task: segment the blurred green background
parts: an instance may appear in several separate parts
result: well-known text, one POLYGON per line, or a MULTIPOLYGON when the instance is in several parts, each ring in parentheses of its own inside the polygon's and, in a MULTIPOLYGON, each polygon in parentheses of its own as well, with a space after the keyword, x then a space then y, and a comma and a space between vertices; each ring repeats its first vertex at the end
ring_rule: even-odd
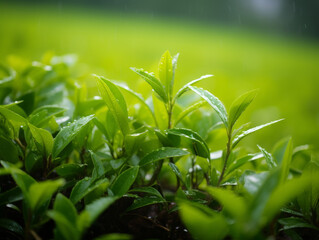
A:
MULTIPOLYGON (((0 3, 0 62, 6 64, 16 61, 26 61, 41 60, 45 54, 52 53, 57 55, 76 54, 78 59, 77 75, 91 87, 91 94, 97 93, 94 79, 89 74, 94 73, 118 80, 127 81, 132 88, 137 89, 137 80, 140 90, 142 82, 129 68, 133 66, 156 72, 159 59, 164 51, 168 50, 173 54, 180 53, 176 81, 177 86, 206 74, 214 74, 213 78, 204 81, 199 85, 208 89, 223 101, 228 108, 232 101, 241 94, 252 89, 259 89, 257 97, 242 121, 251 121, 253 126, 280 118, 286 118, 284 122, 275 125, 244 141, 257 151, 255 141, 265 147, 271 148, 279 139, 289 136, 293 137, 295 145, 310 144, 319 149, 319 34, 317 17, 318 4, 313 0, 302 6, 302 1, 277 1, 265 1, 261 0, 251 1, 216 1, 177 1, 173 3, 165 1, 81 1, 49 1, 45 4, 39 1, 10 1, 0 3)), ((142 88, 151 91, 146 83, 142 88)))

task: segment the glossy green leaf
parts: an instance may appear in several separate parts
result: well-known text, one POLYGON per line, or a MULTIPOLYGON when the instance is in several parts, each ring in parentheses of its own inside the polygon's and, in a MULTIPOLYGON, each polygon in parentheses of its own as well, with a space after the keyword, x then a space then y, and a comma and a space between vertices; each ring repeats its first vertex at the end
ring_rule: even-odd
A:
POLYGON ((53 158, 56 158, 61 152, 76 136, 93 118, 93 114, 89 116, 80 118, 80 119, 74 121, 66 127, 62 128, 55 138, 54 141, 52 153, 53 158))
POLYGON ((127 105, 124 98, 122 94, 119 90, 116 85, 109 80, 105 78, 100 76, 95 76, 99 79, 98 80, 97 82, 100 93, 106 104, 109 110, 112 114, 121 130, 124 136, 129 132, 128 116, 127 105))
POLYGON ((177 166, 173 163, 170 162, 169 165, 172 169, 175 174, 180 180, 184 185, 184 187, 185 185, 187 189, 189 189, 189 185, 187 184, 186 183, 180 171, 177 166))
POLYGON ((191 148, 194 154, 200 156, 204 158, 209 158, 210 154, 210 152, 207 144, 206 143, 199 134, 189 129, 183 128, 173 128, 173 129, 166 130, 168 134, 175 135, 191 140, 191 144, 190 148, 191 148))
POLYGON ((70 199, 73 204, 75 204, 91 192, 96 189, 103 184, 108 185, 109 183, 108 179, 105 178, 94 182, 94 179, 87 177, 84 178, 76 183, 76 184, 73 188, 70 195, 70 199))
POLYGON ((130 168, 121 173, 114 181, 114 182, 111 187, 111 190, 115 197, 116 196, 121 196, 125 194, 130 188, 135 181, 136 178, 138 174, 139 168, 140 167, 136 166, 131 168, 130 168))
POLYGON ((102 177, 105 173, 106 172, 104 168, 104 166, 101 160, 96 154, 91 151, 90 152, 91 157, 94 167, 92 174, 92 180, 98 179, 102 177))
POLYGON ((28 118, 29 122, 35 126, 40 127, 47 123, 52 117, 60 114, 67 110, 64 108, 52 105, 47 105, 49 106, 43 106, 38 108, 31 113, 28 118))
POLYGON ((154 196, 147 196, 149 197, 144 197, 136 199, 133 203, 126 211, 129 211, 143 207, 155 204, 164 203, 165 203, 165 200, 163 198, 159 198, 154 196))
POLYGON ((159 78, 164 85, 167 93, 168 97, 171 96, 173 88, 173 83, 174 85, 173 78, 173 73, 172 58, 168 50, 162 56, 158 66, 159 72, 159 78))
POLYGON ((273 124, 281 121, 285 119, 281 119, 279 120, 273 121, 250 129, 242 132, 242 133, 236 136, 232 142, 233 148, 245 137, 257 131, 273 124))
POLYGON ((213 213, 211 209, 209 212, 204 212, 193 204, 189 203, 181 202, 183 203, 179 203, 181 217, 188 230, 189 230, 194 239, 205 240, 219 240, 224 239, 227 235, 229 230, 226 220, 222 215, 213 213))
POLYGON ((158 95, 161 99, 162 101, 166 103, 168 102, 167 93, 165 90, 164 85, 153 75, 141 69, 133 68, 129 68, 136 73, 146 81, 158 95))
POLYGON ((230 108, 229 115, 229 126, 232 127, 233 127, 236 122, 241 115, 246 109, 250 104, 252 102, 256 95, 256 91, 254 90, 253 90, 242 95, 233 102, 230 108))
POLYGON ((72 177, 81 175, 84 171, 84 169, 86 166, 85 164, 81 164, 69 163, 67 164, 62 164, 55 168, 54 170, 59 176, 64 177, 72 177))
POLYGON ((209 92, 200 88, 191 86, 189 86, 190 89, 204 99, 216 112, 224 124, 227 129, 228 125, 228 117, 225 106, 223 104, 219 99, 209 92))
POLYGON ((12 163, 17 163, 19 160, 19 156, 23 154, 18 153, 20 152, 19 151, 18 146, 10 139, 7 138, 3 136, 0 136, 0 159, 12 163))
MULTIPOLYGON (((22 237, 24 232, 22 226, 18 223, 17 222, 10 219, 4 218, 0 218, 0 228, 5 229, 16 234, 20 235, 20 237, 22 237)), ((3 235, 3 232, 2 233, 3 235)))
POLYGON ((235 160, 234 162, 229 165, 226 171, 226 175, 231 173, 248 162, 250 161, 254 161, 259 159, 262 158, 263 155, 261 154, 250 154, 235 160))
POLYGON ((137 187, 139 188, 134 188, 129 191, 130 192, 137 192, 144 193, 154 196, 158 198, 162 198, 163 200, 163 197, 158 190, 152 187, 137 187))
POLYGON ((259 149, 262 153, 263 155, 266 160, 267 166, 268 164, 269 169, 275 168, 277 166, 277 162, 276 161, 270 153, 268 152, 263 148, 258 145, 257 145, 259 149))
POLYGON ((41 152, 44 156, 48 157, 52 152, 53 146, 53 138, 51 134, 51 133, 44 129, 35 127, 31 124, 28 124, 31 134, 40 153, 41 152))
POLYGON ((172 157, 180 157, 189 154, 189 152, 179 148, 165 147, 163 147, 151 152, 141 159, 139 165, 142 166, 164 159, 172 157))
POLYGON ((308 228, 313 229, 319 231, 319 227, 313 226, 315 225, 310 224, 303 219, 301 218, 293 217, 291 217, 287 218, 282 218, 277 221, 284 227, 279 230, 287 230, 297 228, 308 228))
POLYGON ((191 86, 196 83, 202 80, 213 76, 214 75, 203 75, 205 76, 201 76, 201 77, 190 82, 185 85, 180 89, 178 91, 175 96, 175 100, 180 97, 186 92, 189 91, 189 86, 191 86))

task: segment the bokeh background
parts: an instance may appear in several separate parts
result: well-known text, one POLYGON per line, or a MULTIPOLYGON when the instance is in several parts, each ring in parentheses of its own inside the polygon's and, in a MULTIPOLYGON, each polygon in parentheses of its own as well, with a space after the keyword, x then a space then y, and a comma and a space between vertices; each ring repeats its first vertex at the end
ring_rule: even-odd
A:
MULTIPOLYGON (((180 53, 176 81, 178 86, 206 74, 214 74, 213 78, 202 82, 200 86, 208 89, 221 99, 228 108, 232 101, 241 94, 252 89, 258 89, 258 95, 242 121, 251 121, 253 126, 280 118, 287 119, 247 139, 245 143, 256 148, 255 141, 270 149, 280 139, 289 136, 293 137, 295 145, 309 144, 318 149, 319 143, 319 1, 311 0, 227 0, 223 1, 203 0, 130 0, 118 0, 104 1, 100 0, 42 1, 1 1, 0 3, 0 62, 7 65, 13 62, 40 60, 51 54, 61 55, 76 54, 78 61, 76 76, 89 85, 91 95, 97 94, 95 82, 89 75, 95 73, 113 79, 125 81, 134 89, 141 80, 128 68, 134 66, 156 72, 159 59, 164 51, 168 50, 173 54, 180 53)), ((144 87, 145 91, 150 91, 150 87, 144 87)))

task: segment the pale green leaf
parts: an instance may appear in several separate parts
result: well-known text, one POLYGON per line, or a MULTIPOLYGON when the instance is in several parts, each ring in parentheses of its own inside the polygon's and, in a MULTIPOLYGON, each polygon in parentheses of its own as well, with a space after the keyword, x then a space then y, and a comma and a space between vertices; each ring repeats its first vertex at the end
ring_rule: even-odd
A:
POLYGON ((253 90, 242 95, 233 102, 230 108, 229 115, 229 126, 232 128, 238 119, 241 115, 246 109, 250 104, 252 102, 256 95, 256 92, 257 91, 253 90))
POLYGON ((275 121, 274 121, 261 125, 258 126, 242 132, 242 133, 236 136, 232 142, 233 148, 245 137, 257 131, 273 124, 281 121, 285 119, 280 119, 275 121))
POLYGON ((60 131, 55 138, 54 141, 52 153, 53 159, 57 157, 61 152, 76 136, 93 118, 93 114, 89 116, 80 118, 79 120, 76 120, 67 126, 61 129, 60 131))
POLYGON ((167 93, 162 83, 153 75, 141 69, 133 68, 129 68, 143 78, 152 88, 159 96, 163 102, 167 103, 168 102, 167 93))
POLYGON ((223 104, 219 99, 209 92, 200 88, 191 86, 189 86, 190 89, 201 97, 206 101, 207 101, 210 106, 214 109, 224 124, 227 129, 228 126, 228 117, 225 106, 223 104))
POLYGON ((127 105, 124 98, 122 94, 116 86, 116 85, 109 80, 105 78, 100 76, 95 76, 99 79, 98 80, 97 82, 100 93, 106 104, 109 110, 112 114, 120 128, 124 136, 129 132, 128 116, 127 105))

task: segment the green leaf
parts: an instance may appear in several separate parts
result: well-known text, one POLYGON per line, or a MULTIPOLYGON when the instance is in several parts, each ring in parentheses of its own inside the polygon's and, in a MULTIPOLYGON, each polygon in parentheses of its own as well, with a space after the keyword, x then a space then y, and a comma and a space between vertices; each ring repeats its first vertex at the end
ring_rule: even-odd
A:
POLYGON ((129 131, 128 116, 127 106, 124 98, 122 94, 116 86, 116 85, 109 80, 105 78, 100 76, 95 76, 98 78, 97 85, 98 83, 98 88, 102 97, 106 103, 107 107, 114 117, 122 132, 123 136, 127 135, 129 131))
POLYGON ((81 175, 84 171, 84 168, 87 166, 84 164, 80 164, 70 163, 68 164, 62 164, 55 168, 54 170, 59 176, 64 177, 72 177, 81 175))
POLYGON ((195 205, 190 203, 183 202, 179 204, 181 217, 188 230, 189 230, 194 239, 205 240, 215 240, 224 239, 228 233, 229 229, 228 230, 228 225, 225 218, 221 214, 217 214, 206 208, 205 212, 201 209, 196 207, 195 205))
POLYGON ((293 149, 291 137, 284 142, 283 149, 284 153, 282 157, 282 159, 279 159, 277 160, 280 165, 281 169, 281 183, 285 182, 287 178, 289 173, 290 165, 292 158, 292 153, 293 149))
POLYGON ((51 133, 44 129, 38 128, 32 125, 33 124, 28 124, 31 134, 40 153, 41 152, 44 156, 48 157, 52 152, 53 146, 53 138, 51 134, 51 133))
POLYGON ((67 126, 61 129, 59 133, 57 135, 54 140, 52 155, 53 159, 57 157, 61 152, 76 136, 81 130, 82 129, 94 118, 92 114, 89 116, 80 118, 79 120, 76 120, 67 126))
POLYGON ((104 175, 106 171, 105 170, 102 162, 98 156, 94 153, 91 151, 89 151, 91 155, 91 157, 94 167, 92 174, 92 179, 93 181, 100 178, 104 175))
POLYGON ((201 77, 190 82, 185 85, 180 89, 179 90, 176 94, 175 96, 175 100, 180 97, 186 92, 189 90, 189 86, 191 86, 196 83, 202 80, 213 76, 214 75, 203 75, 205 76, 201 76, 201 77))
POLYGON ((60 193, 58 193, 55 200, 54 205, 53 207, 54 211, 61 213, 71 224, 74 223, 76 223, 78 215, 76 209, 70 200, 62 194, 60 193))
POLYGON ((134 200, 133 204, 125 211, 130 211, 136 209, 146 206, 154 204, 164 203, 166 202, 165 199, 156 197, 154 196, 149 196, 147 197, 139 198, 135 200, 134 200))
POLYGON ((186 183, 180 171, 177 166, 173 163, 170 162, 169 165, 172 169, 176 176, 177 176, 187 189, 189 189, 189 185, 187 184, 186 183))
POLYGON ((146 108, 151 114, 153 119, 156 126, 158 126, 157 120, 156 119, 155 114, 151 107, 147 104, 145 100, 141 94, 137 93, 131 89, 127 86, 122 84, 117 83, 113 83, 117 86, 129 93, 138 99, 146 108))
POLYGON ((131 186, 134 182, 138 174, 139 168, 140 167, 136 166, 131 168, 130 168, 121 173, 114 181, 114 182, 111 187, 111 189, 112 193, 116 196, 121 196, 125 194, 130 188, 131 186))
POLYGON ((297 228, 307 228, 314 229, 318 231, 319 231, 319 228, 311 224, 310 224, 303 219, 301 218, 294 217, 291 217, 287 218, 282 218, 277 221, 284 226, 283 227, 280 231, 285 230, 287 230, 297 228))
POLYGON ((232 127, 233 127, 236 122, 241 115, 250 104, 252 102, 256 95, 256 90, 253 90, 242 95, 233 102, 230 108, 229 117, 229 126, 232 127))
POLYGON ((168 50, 162 56, 160 60, 158 70, 159 68, 159 78, 164 85, 169 99, 172 94, 173 86, 174 83, 173 74, 172 58, 168 50))
POLYGON ((79 231, 74 224, 69 221, 65 215, 57 211, 51 210, 52 211, 48 211, 47 215, 54 220, 58 229, 60 233, 65 239, 66 240, 79 240, 81 235, 79 231))
POLYGON ((199 134, 189 129, 183 128, 173 128, 175 129, 171 129, 167 130, 167 132, 170 136, 170 134, 175 135, 191 140, 191 144, 190 148, 193 152, 196 155, 200 156, 204 158, 209 158, 210 154, 210 152, 207 144, 206 143, 199 134))
POLYGON ((141 159, 140 163, 138 164, 141 166, 143 166, 154 162, 160 160, 167 158, 174 157, 178 157, 183 156, 189 154, 189 152, 181 149, 179 148, 165 147, 163 147, 151 152, 141 159))
POLYGON ((94 239, 95 240, 130 240, 134 238, 130 235, 121 233, 110 233, 112 234, 108 234, 100 236, 99 237, 94 239))
POLYGON ((258 126, 242 132, 241 134, 237 135, 233 141, 232 142, 233 148, 245 137, 257 131, 273 124, 281 121, 285 119, 280 119, 275 121, 274 121, 261 125, 258 126))
POLYGON ((224 124, 227 129, 228 127, 228 117, 225 106, 222 103, 219 99, 209 92, 200 88, 191 86, 189 86, 190 89, 201 97, 206 101, 207 101, 209 105, 213 108, 221 119, 224 124))
POLYGON ((164 200, 163 196, 161 195, 159 191, 152 187, 140 187, 132 189, 128 192, 137 192, 146 193, 150 195, 154 196, 158 198, 162 198, 164 200))
POLYGON ((139 69, 131 67, 130 69, 136 73, 144 79, 152 88, 158 95, 164 103, 166 103, 168 102, 167 93, 165 90, 164 85, 153 75, 147 72, 142 69, 139 69))
POLYGON ((262 158, 262 155, 260 154, 250 154, 248 155, 238 159, 229 165, 229 166, 226 171, 226 175, 230 174, 231 173, 235 170, 247 163, 247 162, 256 160, 262 158))
POLYGON ((277 163, 271 154, 268 152, 263 148, 258 145, 257 145, 259 149, 262 153, 264 157, 266 160, 267 164, 270 170, 271 169, 277 167, 277 163))
POLYGON ((64 108, 52 105, 46 105, 48 106, 43 106, 38 108, 31 113, 28 118, 29 122, 34 125, 38 127, 40 127, 49 122, 49 121, 52 117, 60 114, 67 110, 64 108))
MULTIPOLYGON (((10 231, 11 232, 18 234, 21 238, 24 234, 23 229, 21 225, 14 221, 10 219, 4 218, 0 218, 0 228, 2 228, 10 231)), ((1 230, 2 234, 4 233, 1 230)), ((10 239, 9 236, 8 239, 10 239)))
POLYGON ((7 138, 3 136, 0 136, 0 159, 11 163, 15 163, 19 162, 19 156, 23 154, 21 154, 19 153, 19 149, 17 145, 10 139, 7 138))
POLYGON ((19 187, 23 193, 24 197, 27 201, 30 201, 30 196, 29 191, 32 184, 36 183, 36 181, 30 176, 21 170, 14 167, 10 164, 6 162, 2 161, 1 162, 1 163, 4 167, 6 169, 10 172, 14 180, 19 187))
POLYGON ((177 117, 177 118, 174 123, 175 126, 188 115, 202 106, 207 102, 205 101, 200 101, 198 102, 197 102, 193 104, 187 108, 182 111, 177 117))
POLYGON ((215 198, 221 203, 223 207, 223 211, 225 211, 231 215, 236 219, 238 219, 235 221, 240 221, 245 218, 245 216, 248 210, 244 199, 241 197, 237 195, 232 191, 231 190, 213 187, 208 187, 207 186, 206 191, 215 198))
POLYGON ((18 187, 14 187, 7 191, 0 194, 0 206, 7 205, 5 204, 11 203, 22 200, 23 198, 23 196, 20 188, 18 187))
POLYGON ((108 185, 109 183, 108 179, 105 178, 94 182, 94 179, 87 177, 84 178, 76 183, 76 184, 73 188, 70 195, 70 199, 73 204, 75 204, 91 192, 96 189, 103 184, 104 184, 108 185))
POLYGON ((287 203, 297 197, 303 194, 310 188, 311 188, 311 184, 312 182, 317 180, 318 179, 317 175, 314 179, 312 176, 301 176, 301 177, 290 180, 282 184, 273 191, 272 191, 270 196, 269 197, 266 205, 263 212, 264 217, 263 217, 265 221, 261 224, 265 224, 273 219, 274 216, 280 212, 281 207, 282 207, 287 203))
POLYGON ((34 210, 39 208, 45 203, 49 201, 54 193, 58 190, 58 188, 65 184, 63 179, 59 179, 57 180, 49 180, 42 182, 32 184, 29 189, 30 199, 30 207, 34 210))
POLYGON ((98 217, 101 214, 112 204, 119 198, 115 197, 112 197, 108 196, 110 197, 105 197, 98 199, 91 203, 86 206, 79 216, 77 225, 80 230, 82 233, 93 224, 93 223, 98 217))

